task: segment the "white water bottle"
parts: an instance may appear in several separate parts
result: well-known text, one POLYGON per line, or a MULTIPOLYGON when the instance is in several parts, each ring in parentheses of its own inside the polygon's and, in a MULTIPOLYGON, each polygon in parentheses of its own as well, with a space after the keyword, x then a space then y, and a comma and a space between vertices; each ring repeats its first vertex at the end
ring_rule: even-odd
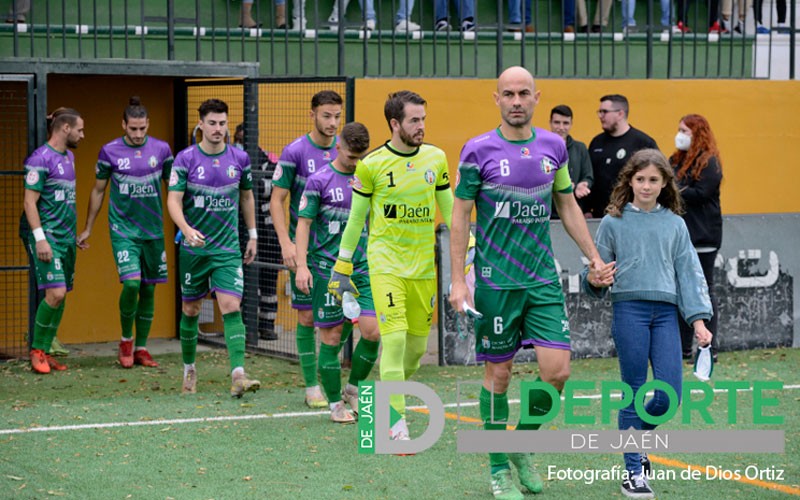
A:
POLYGON ((342 303, 343 313, 345 317, 352 320, 357 318, 360 316, 361 310, 360 306, 356 298, 352 293, 348 291, 343 293, 342 299, 342 303))

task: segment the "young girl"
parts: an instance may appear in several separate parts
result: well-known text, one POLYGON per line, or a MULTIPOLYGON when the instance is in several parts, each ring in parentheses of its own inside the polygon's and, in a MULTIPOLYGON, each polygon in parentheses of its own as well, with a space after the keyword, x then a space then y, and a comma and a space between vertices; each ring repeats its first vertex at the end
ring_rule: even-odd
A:
MULTIPOLYGON (((713 314, 703 273, 684 221, 679 215, 682 211, 682 204, 672 170, 663 154, 656 149, 644 149, 634 154, 622 170, 596 235, 596 245, 604 262, 616 261, 616 272, 610 292, 613 305, 612 333, 619 360, 622 381, 630 386, 634 394, 647 380, 649 362, 652 366, 654 379, 667 382, 680 397, 682 378, 681 343, 678 322, 679 312, 694 329, 699 344, 707 345, 713 336, 703 323, 713 314)), ((654 498, 646 477, 650 463, 646 456, 638 453, 624 453, 627 475, 620 488, 625 496, 639 498, 654 498)), ((632 404, 619 412, 618 424, 619 430, 650 430, 657 426, 641 421, 632 404)), ((601 297, 607 292, 597 270, 588 268, 583 274, 583 289, 592 296, 601 297)), ((662 416, 670 406, 666 393, 658 390, 645 407, 649 415, 662 416)))

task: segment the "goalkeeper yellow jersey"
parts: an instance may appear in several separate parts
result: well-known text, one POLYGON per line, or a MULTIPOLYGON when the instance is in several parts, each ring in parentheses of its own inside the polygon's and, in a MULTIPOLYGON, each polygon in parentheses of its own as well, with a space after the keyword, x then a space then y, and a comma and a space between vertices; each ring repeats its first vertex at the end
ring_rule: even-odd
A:
POLYGON ((370 198, 369 234, 367 255, 371 275, 388 274, 411 279, 435 279, 435 229, 436 191, 450 188, 447 162, 445 152, 434 146, 425 143, 411 153, 399 153, 388 142, 372 152, 357 165, 353 188, 356 194, 370 198))

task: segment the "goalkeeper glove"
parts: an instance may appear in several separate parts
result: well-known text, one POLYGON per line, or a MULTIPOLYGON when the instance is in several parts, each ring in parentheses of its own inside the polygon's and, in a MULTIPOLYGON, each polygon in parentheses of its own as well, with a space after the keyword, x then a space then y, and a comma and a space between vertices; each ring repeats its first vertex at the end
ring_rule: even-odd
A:
POLYGON ((339 257, 334 265, 328 285, 328 291, 336 300, 341 305, 344 292, 350 292, 355 298, 360 295, 351 278, 353 271, 353 265, 351 261, 339 257))

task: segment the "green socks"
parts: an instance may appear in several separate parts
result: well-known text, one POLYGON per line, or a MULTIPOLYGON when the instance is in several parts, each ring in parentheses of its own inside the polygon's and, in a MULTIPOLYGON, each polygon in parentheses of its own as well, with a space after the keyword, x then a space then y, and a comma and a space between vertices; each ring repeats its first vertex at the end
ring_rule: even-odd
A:
POLYGON ((341 366, 339 358, 339 345, 332 346, 321 342, 319 356, 319 376, 320 382, 330 403, 335 403, 341 400, 341 366))
POLYGON ((419 369, 421 360, 427 350, 428 339, 428 335, 422 336, 407 334, 404 356, 404 372, 405 380, 409 380, 412 375, 419 369))
POLYGON ((184 364, 195 364, 197 342, 198 338, 198 328, 199 316, 191 317, 182 312, 181 317, 179 331, 180 336, 182 356, 184 364))
POLYGON ((367 379, 378 357, 380 341, 372 341, 362 337, 359 341, 353 353, 351 370, 348 382, 354 386, 358 387, 358 382, 367 379))
POLYGON ((344 346, 348 339, 351 335, 354 327, 352 322, 346 318, 345 318, 344 322, 342 326, 342 333, 340 338, 339 347, 340 351, 344 346))
POLYGON ((124 280, 123 285, 119 300, 120 318, 122 336, 127 339, 131 339, 133 335, 133 330, 134 320, 136 315, 140 284, 140 280, 124 280))
POLYGON ((154 314, 154 299, 155 285, 151 284, 141 284, 139 292, 139 300, 138 307, 136 311, 135 322, 136 330, 135 347, 145 347, 150 331, 154 314))
POLYGON ((296 340, 299 358, 303 376, 306 387, 312 387, 318 385, 316 355, 316 345, 313 326, 303 326, 298 323, 297 327, 296 340))
POLYGON ((244 367, 246 332, 240 310, 223 315, 224 332, 229 356, 231 372, 238 367, 244 367))
POLYGON ((32 349, 39 349, 46 352, 49 350, 56 332, 57 326, 53 328, 54 319, 59 315, 59 309, 63 310, 63 302, 59 308, 54 308, 48 305, 46 301, 42 300, 38 306, 35 318, 34 333, 34 338, 32 344, 32 349))
MULTIPOLYGON (((403 363, 407 335, 403 330, 382 335, 381 340, 383 344, 383 350, 381 355, 380 372, 381 381, 402 381, 405 379, 403 363)), ((405 396, 402 394, 392 394, 390 397, 390 404, 393 409, 398 412, 401 416, 405 416, 405 396)))
MULTIPOLYGON (((508 398, 507 393, 497 394, 493 394, 482 386, 479 400, 480 414, 483 421, 485 430, 505 430, 509 412, 508 398)), ((507 454, 503 453, 489 453, 490 458, 491 472, 493 474, 500 470, 510 468, 507 454)))
MULTIPOLYGON (((552 407, 552 400, 550 394, 543 390, 536 389, 531 391, 529 395, 529 415, 534 416, 539 416, 547 414, 552 407)), ((542 424, 524 424, 520 423, 516 426, 516 430, 538 430, 542 424)), ((536 381, 541 383, 541 378, 537 377, 536 381)))

